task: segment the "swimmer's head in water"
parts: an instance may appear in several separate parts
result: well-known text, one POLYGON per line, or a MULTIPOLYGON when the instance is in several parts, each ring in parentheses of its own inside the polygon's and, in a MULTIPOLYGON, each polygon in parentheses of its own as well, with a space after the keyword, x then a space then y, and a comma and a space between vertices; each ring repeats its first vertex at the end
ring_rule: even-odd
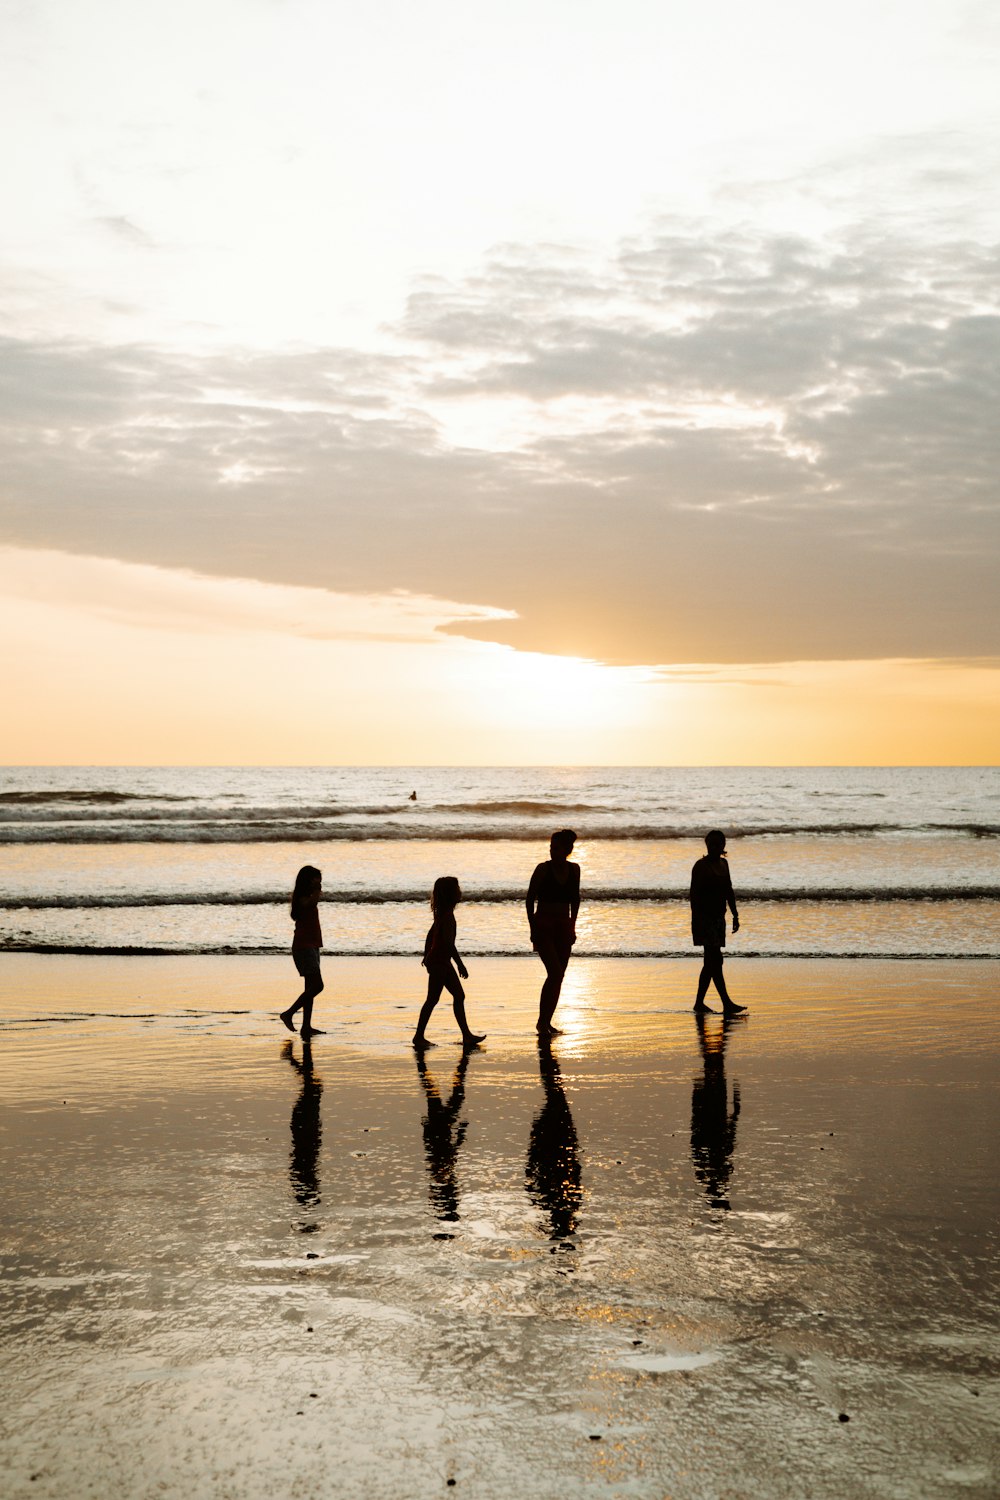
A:
POLYGON ((443 876, 436 879, 431 896, 431 907, 436 917, 444 912, 451 912, 462 899, 462 893, 457 877, 451 876, 443 876))
POLYGON ((709 857, 717 858, 723 855, 726 847, 726 835, 718 830, 712 830, 705 835, 705 842, 709 857))
POLYGON ((567 858, 572 851, 577 837, 574 831, 568 829, 563 829, 552 834, 550 841, 550 850, 553 857, 562 857, 567 858))

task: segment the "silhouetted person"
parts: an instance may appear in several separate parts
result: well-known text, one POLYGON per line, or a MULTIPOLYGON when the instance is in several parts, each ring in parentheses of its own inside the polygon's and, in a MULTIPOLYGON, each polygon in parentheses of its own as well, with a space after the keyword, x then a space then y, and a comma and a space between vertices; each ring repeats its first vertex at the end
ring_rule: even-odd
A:
POLYGON ((568 860, 576 840, 575 832, 567 829, 554 833, 550 841, 550 859, 537 865, 531 877, 526 897, 526 907, 532 943, 547 971, 540 994, 539 1013, 536 1029, 541 1037, 561 1034, 552 1022, 572 948, 576 940, 576 920, 580 903, 580 866, 568 860))
POLYGON ((528 1195, 546 1213, 549 1222, 547 1232, 552 1240, 564 1240, 575 1232, 578 1214, 582 1201, 581 1173, 577 1134, 570 1108, 563 1089, 559 1064, 552 1052, 549 1038, 541 1035, 538 1042, 540 1077, 545 1093, 543 1106, 531 1128, 525 1173, 528 1195))
POLYGON ((319 967, 322 939, 318 908, 322 887, 322 875, 318 869, 308 865, 301 868, 297 875, 291 901, 291 917, 295 924, 292 945, 292 957, 297 971, 303 980, 304 989, 294 1004, 280 1014, 281 1022, 293 1032, 292 1017, 301 1007, 302 1015, 301 1036, 305 1038, 323 1033, 312 1026, 313 999, 325 988, 319 967))
POLYGON ((711 982, 723 1001, 723 1015, 742 1014, 746 1008, 732 1002, 727 990, 723 970, 723 951, 726 941, 726 907, 732 912, 732 930, 735 935, 740 925, 728 862, 725 854, 726 838, 724 833, 714 829, 705 836, 707 854, 696 862, 692 870, 690 897, 693 944, 703 947, 704 955, 694 1008, 695 1014, 710 1013, 704 999, 711 982))
MULTIPOLYGON (((314 1210, 321 1203, 318 1164, 322 1135, 320 1112, 322 1084, 314 1072, 311 1048, 308 1040, 303 1043, 301 1063, 295 1058, 292 1041, 285 1042, 282 1054, 301 1078, 301 1091, 291 1113, 290 1177, 294 1198, 304 1211, 314 1210)), ((315 1223, 302 1223, 302 1232, 310 1232, 317 1227, 315 1223)))
POLYGON ((413 801, 417 801, 417 794, 415 790, 412 790, 408 800, 413 801))
POLYGON ((443 1102, 435 1080, 427 1067, 423 1050, 418 1050, 416 1056, 418 1074, 426 1096, 427 1111, 422 1120, 425 1152, 430 1181, 430 1200, 437 1219, 447 1222, 457 1222, 459 1218, 456 1170, 458 1152, 465 1138, 468 1122, 458 1119, 464 1103, 465 1091, 464 1083, 471 1053, 464 1049, 453 1075, 450 1097, 447 1102, 443 1102))
POLYGON ((704 1185, 711 1207, 729 1210, 728 1185, 732 1174, 737 1120, 740 1113, 740 1094, 738 1085, 734 1085, 732 1108, 730 1112, 724 1059, 727 1031, 726 1018, 708 1029, 704 1014, 698 1014, 696 1020, 703 1066, 703 1076, 694 1078, 692 1092, 691 1148, 695 1177, 704 1185))
POLYGON ((462 898, 459 882, 455 876, 442 876, 435 881, 430 902, 434 920, 427 934, 422 962, 428 973, 427 996, 419 1014, 412 1045, 419 1050, 433 1044, 426 1039, 426 1027, 445 987, 453 997, 453 1010, 465 1047, 476 1046, 485 1039, 485 1035, 472 1032, 468 1024, 465 1011, 465 993, 460 980, 468 978, 468 971, 456 948, 457 934, 455 908, 462 898))

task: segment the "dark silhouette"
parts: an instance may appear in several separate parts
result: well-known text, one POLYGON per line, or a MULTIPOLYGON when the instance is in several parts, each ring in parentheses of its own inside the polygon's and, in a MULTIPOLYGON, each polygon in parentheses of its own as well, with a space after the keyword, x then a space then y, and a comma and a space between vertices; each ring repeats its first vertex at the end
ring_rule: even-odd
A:
POLYGON ((415 1048, 421 1049, 433 1044, 426 1039, 426 1027, 445 987, 453 997, 453 1010, 465 1047, 475 1046, 485 1040, 485 1035, 472 1032, 468 1024, 465 1011, 465 993, 460 980, 468 978, 468 971, 457 950, 455 908, 463 897, 459 883, 455 876, 441 876, 435 882, 430 902, 434 919, 427 934, 422 962, 428 973, 427 997, 420 1011, 416 1030, 412 1040, 415 1048))
POLYGON ((538 1045, 540 1078, 545 1092, 544 1103, 531 1128, 525 1172, 528 1195, 547 1215, 549 1237, 556 1241, 564 1241, 575 1232, 582 1199, 581 1175, 577 1132, 563 1087, 559 1065, 552 1052, 549 1038, 540 1035, 538 1045))
POLYGON ((430 1201, 436 1216, 441 1221, 452 1223, 459 1221, 456 1169, 457 1156, 465 1138, 468 1122, 459 1118, 465 1099, 465 1077, 471 1054, 468 1050, 463 1050, 453 1076, 450 1096, 447 1102, 443 1101, 435 1080, 427 1067, 423 1050, 418 1050, 416 1056, 418 1074, 426 1097, 427 1111, 422 1120, 425 1152, 430 1181, 430 1201))
MULTIPOLYGON (((301 1090, 291 1112, 290 1177, 293 1195, 304 1213, 310 1214, 320 1205, 320 1188, 318 1164, 322 1135, 320 1108, 322 1085, 320 1078, 314 1073, 311 1047, 308 1041, 303 1042, 301 1063, 295 1056, 292 1041, 286 1042, 281 1053, 301 1079, 301 1090)), ((313 1218, 306 1218, 300 1225, 301 1232, 313 1232, 318 1226, 313 1218)))
POLYGON ((532 944, 547 972, 540 994, 539 1014, 536 1028, 540 1036, 560 1035, 552 1022, 572 948, 576 940, 576 920, 580 903, 580 866, 568 860, 576 840, 575 832, 567 829, 554 833, 550 841, 550 859, 537 865, 531 877, 526 897, 526 907, 532 944))
POLYGON ((280 1019, 289 1031, 293 1031, 292 1018, 296 1011, 302 1009, 301 1036, 306 1038, 323 1033, 312 1026, 313 999, 325 988, 320 969, 320 956, 323 942, 318 910, 322 886, 322 873, 316 868, 308 865, 301 868, 297 875, 291 901, 291 916, 295 924, 292 946, 292 957, 297 971, 304 981, 303 991, 291 1007, 280 1013, 280 1019))
POLYGON ((408 800, 413 801, 417 801, 417 794, 415 790, 412 790, 408 800))
POLYGON ((695 1176, 704 1186, 711 1207, 729 1210, 728 1185, 732 1174, 737 1122, 740 1112, 740 1093, 738 1084, 734 1084, 730 1111, 724 1060, 727 1038, 731 1025, 725 1017, 709 1030, 704 1014, 699 1013, 696 1018, 703 1069, 703 1075, 694 1077, 692 1091, 691 1150, 695 1176))
POLYGON ((694 1010, 696 1014, 711 1013, 704 1002, 710 983, 714 983, 723 1003, 723 1014, 728 1016, 743 1013, 745 1008, 734 1003, 728 993, 723 972, 723 950, 726 940, 726 907, 732 912, 732 930, 735 935, 740 925, 728 862, 725 854, 726 838, 724 833, 714 829, 705 836, 707 853, 694 864, 691 877, 690 896, 693 944, 704 949, 703 965, 700 973, 694 1010))

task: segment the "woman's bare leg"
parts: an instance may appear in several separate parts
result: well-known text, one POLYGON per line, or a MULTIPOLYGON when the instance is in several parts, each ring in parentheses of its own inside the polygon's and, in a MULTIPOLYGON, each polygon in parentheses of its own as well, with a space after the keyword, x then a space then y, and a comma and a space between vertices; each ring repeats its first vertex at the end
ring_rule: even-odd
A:
POLYGON ((552 1025, 552 1018, 560 997, 562 984, 568 963, 568 955, 563 955, 553 944, 544 942, 537 945, 537 949, 546 971, 546 978, 541 989, 539 1003, 539 1015, 536 1028, 541 1035, 550 1035, 556 1030, 552 1025))

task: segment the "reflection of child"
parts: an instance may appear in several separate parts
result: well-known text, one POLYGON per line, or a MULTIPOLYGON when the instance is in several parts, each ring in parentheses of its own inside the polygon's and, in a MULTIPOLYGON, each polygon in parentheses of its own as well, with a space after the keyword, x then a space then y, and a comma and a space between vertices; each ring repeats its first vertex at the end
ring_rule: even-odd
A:
POLYGON ((434 918, 426 938, 423 962, 428 971, 427 997, 421 1010, 412 1044, 419 1049, 429 1045, 425 1034, 426 1026, 444 988, 452 995, 454 1014, 466 1046, 474 1046, 485 1039, 485 1035, 477 1035, 469 1028, 465 1013, 465 992, 459 979, 468 979, 468 972, 455 946, 457 933, 454 911, 462 896, 458 880, 452 876, 441 876, 435 882, 430 902, 434 918))
POLYGON ((323 1034, 311 1024, 314 998, 325 988, 320 969, 320 958, 322 939, 318 908, 322 885, 322 875, 318 869, 308 865, 301 868, 297 875, 291 901, 291 916, 295 923, 292 945, 292 957, 297 971, 304 981, 304 989, 294 1004, 280 1014, 280 1019, 290 1031, 294 1031, 292 1016, 301 1008, 303 1013, 301 1031, 302 1038, 323 1034))

